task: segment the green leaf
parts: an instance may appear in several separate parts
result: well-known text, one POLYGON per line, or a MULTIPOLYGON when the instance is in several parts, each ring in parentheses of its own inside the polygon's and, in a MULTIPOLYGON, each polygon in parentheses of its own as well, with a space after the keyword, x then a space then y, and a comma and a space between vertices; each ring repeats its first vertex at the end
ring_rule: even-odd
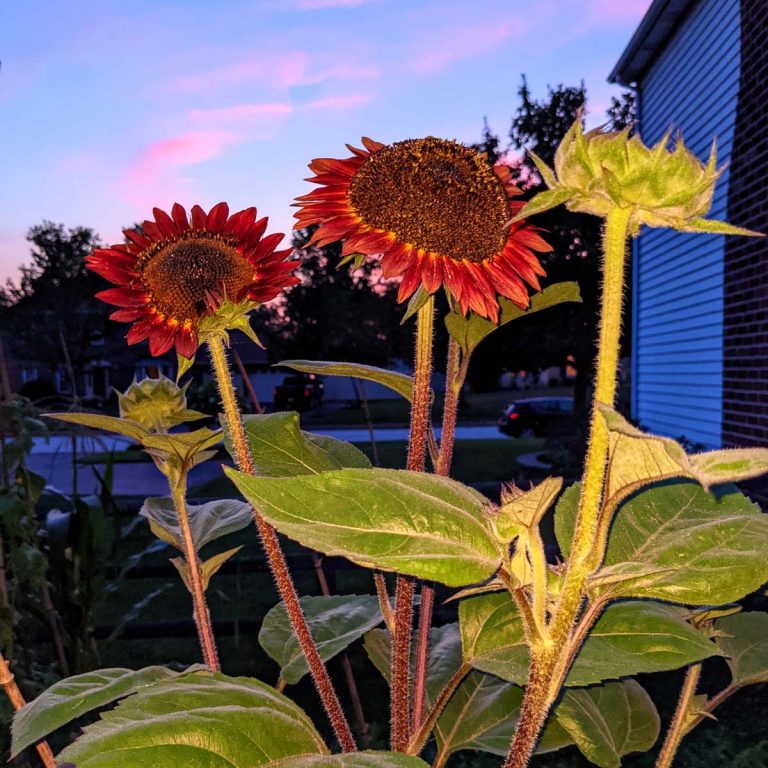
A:
POLYGON ((500 540, 505 543, 511 543, 524 529, 534 529, 548 510, 561 490, 563 482, 562 478, 555 478, 549 477, 528 491, 523 492, 516 488, 514 493, 502 492, 501 505, 496 513, 488 517, 490 522, 500 540))
POLYGON ((24 706, 14 717, 12 725, 11 757, 80 716, 134 693, 161 680, 175 677, 179 674, 164 667, 155 666, 136 671, 123 668, 113 668, 98 670, 70 677, 59 681, 24 706))
MULTIPOLYGON (((691 482, 669 482, 659 486, 647 487, 621 505, 613 522, 603 567, 596 574, 591 591, 613 597, 643 597, 690 605, 719 605, 735 601, 757 589, 768 580, 768 516, 735 489, 727 489, 718 499, 691 482)), ((578 497, 578 492, 568 488, 557 505, 555 517, 556 534, 559 542, 570 542, 578 497)))
MULTIPOLYGON (((517 723, 519 707, 523 696, 523 689, 495 677, 472 671, 456 690, 439 719, 434 732, 438 746, 438 752, 447 756, 460 750, 475 749, 499 755, 506 754, 517 723)), ((461 665, 461 644, 457 623, 431 629, 426 673, 425 708, 430 708, 445 685, 461 665)), ((390 680, 391 646, 389 633, 385 630, 373 630, 365 635, 365 649, 374 664, 389 683, 390 680)), ((539 741, 538 752, 553 751, 573 742, 552 718, 539 741)), ((415 647, 413 650, 412 664, 415 665, 415 647)))
POLYGON ((648 751, 657 741, 660 729, 660 720, 654 704, 643 688, 634 679, 592 688, 568 690, 555 712, 555 716, 560 724, 570 735, 580 750, 589 761, 603 768, 620 768, 622 756, 635 752, 648 751))
POLYGON ((609 463, 606 480, 606 506, 612 510, 624 499, 644 486, 674 478, 689 478, 697 480, 707 491, 713 485, 744 480, 756 477, 768 471, 768 449, 760 448, 722 450, 687 456, 680 445, 671 439, 645 433, 630 424, 614 410, 599 404, 598 408, 609 431, 609 463))
MULTIPOLYGON (((187 504, 187 508, 193 540, 197 551, 201 550, 205 545, 219 538, 247 527, 253 522, 253 515, 250 505, 240 500, 232 499, 223 499, 200 505, 187 504)), ((165 497, 152 497, 146 499, 139 514, 148 520, 155 536, 184 552, 183 539, 172 499, 165 497)))
POLYGON ((579 653, 566 680, 566 686, 581 686, 632 675, 676 669, 719 654, 718 648, 703 631, 698 630, 684 619, 689 613, 685 608, 649 601, 620 601, 609 606, 596 623, 579 653))
POLYGON ((268 764, 277 768, 428 768, 428 764, 418 758, 399 753, 377 751, 353 752, 352 753, 329 755, 306 755, 268 764))
POLYGON ((761 612, 746 612, 717 619, 715 625, 717 632, 716 642, 727 657, 727 662, 731 672, 733 684, 752 684, 760 682, 768 682, 768 614, 761 612))
POLYGON ((534 152, 528 148, 526 151, 533 161, 543 181, 549 189, 554 189, 558 187, 558 183, 553 170, 534 152))
MULTIPOLYGON (((524 689, 493 676, 472 671, 452 696, 438 721, 435 733, 438 747, 438 754, 449 755, 462 750, 478 750, 505 757, 517 726, 524 689)), ((537 745, 536 753, 540 754, 557 750, 574 743, 572 739, 553 716, 548 721, 537 745)))
POLYGON ((574 196, 575 192, 567 187, 556 186, 556 188, 543 191, 534 196, 512 220, 513 222, 522 220, 547 211, 553 209, 566 202, 574 196))
MULTIPOLYGON (((360 638, 367 632, 382 622, 382 618, 377 597, 368 595, 303 596, 300 601, 311 633, 323 661, 329 660, 360 638)), ((286 612, 285 605, 281 602, 272 608, 265 616, 259 634, 259 642, 266 652, 281 668, 280 676, 289 684, 296 684, 309 671, 304 655, 299 646, 286 612)))
POLYGON ((499 323, 495 324, 471 311, 466 317, 457 308, 445 316, 445 324, 449 333, 459 344, 465 355, 471 353, 484 338, 499 327, 517 319, 561 303, 570 302, 580 302, 581 298, 577 282, 562 282, 547 287, 540 292, 532 295, 530 306, 526 309, 522 309, 505 297, 498 297, 500 309, 499 323))
MULTIPOLYGON (((706 636, 685 621, 686 609, 645 601, 628 601, 610 605, 598 620, 576 659, 565 684, 569 686, 581 686, 640 673, 663 671, 677 668, 718 654, 718 649, 706 636)), ((459 614, 464 661, 479 670, 519 685, 525 685, 528 677, 529 657, 522 622, 510 596, 506 594, 491 594, 463 601, 459 607, 459 614)))
POLYGON ((371 366, 360 364, 341 362, 294 360, 286 360, 276 364, 276 366, 291 368, 302 372, 336 376, 359 378, 376 382, 395 391, 410 402, 413 396, 413 377, 404 374, 371 366))
POLYGON ((129 420, 100 414, 82 413, 59 413, 57 414, 44 414, 45 417, 109 432, 120 434, 129 437, 140 444, 150 432, 137 422, 129 420))
POLYGON ((401 320, 399 325, 403 325, 423 307, 429 301, 431 294, 427 292, 423 285, 419 285, 419 286, 408 302, 405 314, 401 320))
POLYGON ((308 754, 327 754, 328 750, 306 714, 294 703, 270 687, 253 679, 198 673, 178 677, 171 681, 157 684, 123 701, 114 709, 103 713, 100 721, 86 727, 82 736, 58 756, 59 763, 72 763, 79 768, 203 768, 252 768, 273 764, 285 758, 308 754))
POLYGON ((203 591, 207 590, 211 579, 219 570, 224 564, 228 560, 236 554, 242 549, 242 545, 219 553, 200 563, 200 567, 203 591))
POLYGON ((758 232, 735 226, 723 221, 705 219, 701 218, 693 218, 688 220, 684 225, 679 225, 674 228, 682 232, 701 233, 729 235, 737 235, 755 237, 764 237, 763 233, 758 232))
POLYGON ((181 462, 189 462, 195 455, 208 449, 219 443, 223 436, 222 430, 214 430, 204 427, 193 431, 168 433, 155 433, 146 435, 141 442, 147 451, 152 453, 176 456, 181 462))
POLYGON ((247 416, 244 423, 256 474, 267 477, 282 477, 313 474, 344 468, 364 468, 372 466, 367 457, 353 445, 329 437, 309 434, 300 429, 299 414, 294 412, 280 412, 272 414, 247 416))
POLYGON ((482 581, 494 574, 501 562, 501 552, 486 526, 484 515, 488 502, 482 495, 457 482, 430 474, 386 469, 346 469, 309 476, 276 479, 255 477, 227 469, 226 473, 242 493, 277 530, 304 545, 330 555, 340 555, 366 567, 397 572, 458 587, 482 581))

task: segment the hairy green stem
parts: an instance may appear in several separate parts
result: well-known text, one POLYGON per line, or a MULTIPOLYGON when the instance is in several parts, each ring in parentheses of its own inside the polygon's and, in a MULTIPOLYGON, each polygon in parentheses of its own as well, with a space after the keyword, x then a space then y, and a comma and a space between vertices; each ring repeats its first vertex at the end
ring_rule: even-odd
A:
MULTIPOLYGON (((272 573, 295 635, 305 657, 314 683, 337 738, 344 752, 356 751, 355 741, 335 690, 317 649, 301 607, 300 601, 275 530, 260 514, 256 508, 252 507, 254 519, 272 573)), ((234 449, 236 462, 239 469, 248 474, 256 473, 236 399, 223 341, 220 337, 214 336, 207 340, 214 371, 221 395, 225 421, 234 449)))
POLYGON ((702 664, 695 664, 688 667, 675 713, 656 763, 656 768, 670 768, 678 748, 688 729, 686 721, 692 700, 695 695, 696 690, 701 674, 702 664))
POLYGON ((472 669, 469 664, 462 663, 444 687, 437 697, 425 719, 415 731, 407 748, 407 753, 411 755, 417 755, 421 752, 445 707, 458 687, 472 669))
MULTIPOLYGON (((463 382, 460 376, 460 347, 454 338, 450 337, 448 346, 446 370, 446 384, 443 411, 442 428, 438 457, 435 463, 435 474, 448 477, 452 463, 459 398, 463 382)), ((426 668, 429 645, 429 636, 432 620, 434 601, 434 589, 431 585, 424 583, 421 588, 421 600, 419 612, 412 721, 414 730, 419 729, 424 707, 426 668)))
POLYGON ((183 469, 176 478, 169 478, 169 485, 174 506, 181 531, 189 582, 188 586, 193 600, 193 613, 205 664, 214 672, 220 672, 220 665, 208 607, 205 596, 201 575, 200 562, 191 531, 186 501, 186 486, 187 472, 183 469))
MULTIPOLYGON (((398 576, 396 580, 394 630, 392 641, 391 712, 391 747, 393 751, 405 751, 410 737, 410 667, 414 582, 410 577, 398 576)), ((430 297, 417 313, 416 348, 407 466, 408 471, 424 472, 426 462, 427 436, 430 429, 430 384, 432 368, 432 353, 434 329, 434 297, 430 297)))
POLYGON ((587 580, 592 570, 602 561, 603 553, 592 554, 599 522, 608 448, 608 431, 596 405, 603 404, 613 408, 615 400, 623 298, 627 235, 630 210, 614 206, 608 215, 603 232, 603 280, 596 378, 588 448, 570 559, 561 594, 544 643, 531 649, 531 673, 522 706, 520 723, 503 768, 525 768, 532 754, 553 699, 552 692, 557 691, 567 675, 573 625, 581 607, 587 580))

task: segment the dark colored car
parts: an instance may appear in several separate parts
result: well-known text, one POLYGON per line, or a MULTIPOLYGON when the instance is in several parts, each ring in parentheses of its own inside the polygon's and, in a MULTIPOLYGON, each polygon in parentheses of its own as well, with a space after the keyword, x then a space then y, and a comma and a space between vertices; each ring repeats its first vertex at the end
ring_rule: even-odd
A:
POLYGON ((301 412, 317 407, 322 403, 324 386, 316 374, 292 374, 286 376, 281 384, 274 388, 273 407, 275 411, 295 410, 301 412))
POLYGON ((565 433, 573 422, 574 400, 570 397, 543 397, 515 401, 506 407, 498 423, 499 429, 502 433, 516 437, 523 436, 542 436, 565 433))

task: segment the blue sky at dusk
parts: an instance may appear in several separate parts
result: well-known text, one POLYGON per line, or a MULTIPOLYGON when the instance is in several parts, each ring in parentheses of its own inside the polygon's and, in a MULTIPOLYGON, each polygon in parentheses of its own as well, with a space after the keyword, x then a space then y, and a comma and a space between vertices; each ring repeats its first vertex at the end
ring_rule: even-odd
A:
POLYGON ((0 128, 4 149, 0 187, 0 281, 28 259, 27 229, 45 220, 95 228, 104 241, 120 241, 120 229, 148 217, 154 205, 169 209, 173 201, 208 206, 225 199, 233 210, 255 205, 271 219, 270 231, 291 231, 293 197, 308 191, 306 163, 317 156, 346 156, 345 142, 357 144, 362 134, 386 142, 430 134, 469 142, 479 140, 485 115, 494 131, 505 137, 517 105, 517 90, 524 72, 535 97, 545 96, 547 84, 587 82, 591 124, 602 122, 612 94, 620 92, 605 80, 651 0, 422 0, 253 0, 246 2, 179 0, 29 0, 5 4, 0 14, 0 128))

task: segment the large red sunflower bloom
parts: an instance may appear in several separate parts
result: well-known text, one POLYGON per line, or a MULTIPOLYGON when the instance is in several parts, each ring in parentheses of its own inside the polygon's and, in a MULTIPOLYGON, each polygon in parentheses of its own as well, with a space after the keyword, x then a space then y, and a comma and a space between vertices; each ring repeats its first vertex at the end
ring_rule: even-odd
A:
POLYGON ((545 274, 534 251, 544 252, 553 250, 526 221, 507 224, 525 203, 509 199, 520 195, 507 166, 490 166, 484 155, 453 141, 428 137, 385 145, 363 137, 364 150, 347 145, 353 155, 345 159, 315 159, 308 166, 316 175, 307 180, 321 186, 298 199, 297 228, 319 225, 310 242, 321 245, 343 240, 342 254, 381 255, 381 268, 385 277, 403 276, 397 300, 404 301, 421 286, 432 294, 443 284, 454 297, 463 313, 469 309, 496 322, 499 310, 497 294, 503 295, 524 309, 530 303, 525 283, 538 291, 538 276, 545 274))
POLYGON ((135 344, 148 338, 151 355, 161 355, 175 345, 179 354, 188 358, 193 356, 198 346, 198 323, 202 317, 215 311, 225 298, 237 302, 247 299, 264 303, 278 295, 283 288, 297 284, 300 280, 292 274, 299 262, 286 260, 292 249, 274 250, 285 235, 278 233, 263 237, 268 221, 266 217, 257 220, 254 207, 230 215, 227 203, 216 204, 207 215, 199 205, 192 206, 190 220, 184 207, 175 203, 170 215, 157 208, 153 209, 154 220, 144 222, 139 230, 125 230, 126 243, 95 250, 86 259, 87 267, 118 286, 98 293, 97 298, 119 307, 110 317, 114 320, 134 323, 127 335, 128 344, 135 344))

